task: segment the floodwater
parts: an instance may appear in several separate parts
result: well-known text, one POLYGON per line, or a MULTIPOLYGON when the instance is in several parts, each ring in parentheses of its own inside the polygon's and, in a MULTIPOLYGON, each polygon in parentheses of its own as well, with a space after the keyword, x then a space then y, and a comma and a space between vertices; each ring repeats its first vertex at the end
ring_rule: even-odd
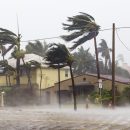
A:
POLYGON ((76 111, 76 112, 70 109, 59 109, 61 110, 51 107, 52 108, 42 107, 44 106, 37 107, 31 106, 33 107, 8 107, 0 108, 0 130, 130 130, 130 107, 124 108, 107 109, 101 108, 97 108, 81 109, 76 111))

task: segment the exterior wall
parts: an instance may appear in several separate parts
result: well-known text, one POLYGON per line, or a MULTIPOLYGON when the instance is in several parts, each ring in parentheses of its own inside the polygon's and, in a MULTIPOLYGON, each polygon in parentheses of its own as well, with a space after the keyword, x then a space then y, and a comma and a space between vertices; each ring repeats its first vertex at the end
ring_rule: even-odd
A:
MULTIPOLYGON (((0 86, 7 86, 6 81, 6 76, 4 75, 0 75, 0 86)), ((10 76, 10 79, 11 85, 14 85, 14 76, 10 76)), ((8 81, 9 83, 9 80, 8 81)))
MULTIPOLYGON (((57 69, 47 68, 42 68, 42 80, 41 89, 44 89, 49 87, 54 86, 54 83, 58 82, 58 71, 57 69)), ((30 75, 31 81, 32 84, 37 86, 40 87, 41 74, 41 70, 38 68, 39 69, 35 69, 33 68, 30 75)), ((20 76, 20 80, 21 86, 27 87, 26 86, 28 83, 28 78, 26 72, 25 72, 20 76)), ((65 70, 67 69, 60 69, 60 79, 61 81, 70 78, 70 74, 68 72, 68 77, 65 77, 65 70)), ((6 86, 6 77, 1 75, 0 78, 0 86, 6 86)), ((11 79, 11 84, 14 85, 16 84, 16 81, 15 74, 11 76, 10 81, 11 79)))
MULTIPOLYGON (((111 90, 112 88, 112 81, 110 80, 104 80, 103 83, 103 89, 111 90)), ((127 87, 129 86, 129 85, 117 82, 115 82, 115 86, 116 86, 118 91, 121 92, 127 87)))
MULTIPOLYGON (((43 68, 42 71, 42 78, 41 89, 45 89, 49 87, 54 86, 54 83, 58 82, 58 70, 57 69, 49 68, 43 68)), ((37 69, 36 74, 36 82, 40 88, 41 73, 41 70, 39 69, 37 69)), ((66 76, 65 78, 65 69, 60 69, 60 80, 63 81, 61 80, 65 80, 69 78, 70 78, 70 73, 67 78, 66 76)))
MULTIPOLYGON (((80 76, 74 77, 75 86, 76 85, 77 85, 81 83, 87 82, 88 84, 92 84, 96 85, 97 83, 97 77, 87 76, 89 75, 82 75, 84 76, 80 76)), ((57 94, 59 88, 58 87, 58 82, 57 84, 56 82, 55 87, 53 87, 53 92, 51 87, 51 90, 50 90, 52 95, 50 95, 51 97, 50 96, 51 100, 50 98, 51 102, 51 103, 55 104, 53 103, 56 102, 58 103, 58 99, 57 94)), ((72 83, 71 79, 67 79, 69 80, 61 81, 60 85, 61 83, 61 91, 65 90, 69 92, 70 92, 72 88, 71 89, 72 83)), ((73 101, 73 97, 71 94, 71 99, 69 100, 73 101)), ((47 90, 48 92, 49 90, 50 89, 47 90)))
MULTIPOLYGON (((97 83, 97 78, 95 77, 90 76, 86 75, 82 75, 84 76, 80 76, 74 77, 74 80, 75 84, 79 84, 81 82, 89 82, 87 83, 92 84, 96 85, 97 83)), ((70 88, 67 86, 72 86, 72 82, 71 79, 69 79, 65 81, 61 81, 61 87, 62 85, 61 90, 67 90, 70 88)), ((58 87, 58 83, 56 83, 55 86, 58 87)))
MULTIPOLYGON (((28 84, 28 78, 26 73, 24 73, 24 74, 20 76, 20 81, 22 85, 24 85, 28 84)), ((36 83, 36 69, 33 69, 30 74, 31 83, 34 84, 36 83)))
MULTIPOLYGON (((88 84, 92 84, 94 85, 96 89, 94 90, 98 91, 98 81, 96 76, 86 75, 81 75, 83 76, 78 76, 74 78, 75 84, 76 85, 81 84, 79 83, 87 82, 88 84)), ((58 90, 58 84, 57 82, 53 88, 52 86, 49 90, 49 88, 44 90, 45 94, 46 92, 50 93, 50 101, 53 105, 55 101, 56 102, 58 103, 58 98, 57 94, 58 90)), ((67 79, 69 80, 61 81, 60 85, 61 83, 61 91, 64 90, 68 90, 68 93, 70 89, 71 90, 70 86, 72 86, 72 84, 71 79, 67 79)), ((103 81, 103 89, 111 90, 112 83, 111 80, 102 79, 103 81)), ((129 86, 129 85, 118 82, 115 82, 115 84, 117 88, 118 91, 121 92, 125 89, 124 88, 129 86)))

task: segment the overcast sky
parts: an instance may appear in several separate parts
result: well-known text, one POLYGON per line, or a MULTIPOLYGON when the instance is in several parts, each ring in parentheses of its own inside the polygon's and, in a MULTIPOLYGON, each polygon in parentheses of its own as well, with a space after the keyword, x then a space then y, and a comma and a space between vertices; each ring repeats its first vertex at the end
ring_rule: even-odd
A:
MULTIPOLYGON (((130 20, 129 16, 130 8, 130 0, 0 0, 0 27, 2 27, 10 30, 16 33, 17 33, 17 20, 16 15, 18 15, 19 22, 20 32, 22 36, 22 40, 38 39, 50 37, 56 37, 62 35, 66 33, 66 31, 63 31, 62 27, 62 23, 66 21, 68 16, 72 16, 76 15, 80 12, 84 12, 89 14, 93 16, 95 19, 97 24, 101 25, 101 29, 111 28, 112 27, 112 23, 116 23, 116 27, 124 27, 129 26, 130 28, 130 20)), ((116 37, 116 56, 119 54, 123 54, 125 62, 129 63, 130 65, 130 59, 129 57, 130 53, 116 37)), ((130 49, 130 29, 119 29, 118 32, 121 39, 128 48, 130 49)), ((112 32, 111 30, 109 31, 100 32, 97 38, 97 42, 99 43, 101 39, 105 39, 107 42, 109 47, 111 47, 111 42, 112 32)), ((92 51, 94 50, 93 44, 93 41, 89 41, 83 46, 90 47, 91 52, 92 51)), ((58 39, 52 39, 54 41, 58 39)), ((25 43, 21 43, 24 44, 25 46, 25 43)), ((46 41, 49 42, 51 41, 46 41)))

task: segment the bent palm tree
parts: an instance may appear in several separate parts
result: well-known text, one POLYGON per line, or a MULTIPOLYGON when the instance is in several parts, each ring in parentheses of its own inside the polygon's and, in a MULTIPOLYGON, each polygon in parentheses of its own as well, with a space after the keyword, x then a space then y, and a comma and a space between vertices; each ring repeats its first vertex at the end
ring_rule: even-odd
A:
POLYGON ((4 61, 4 55, 3 55, 6 50, 5 45, 4 47, 1 43, 0 46, 0 52, 3 58, 4 61))
POLYGON ((80 12, 80 14, 72 17, 68 17, 68 22, 70 22, 73 24, 64 24, 63 22, 63 29, 69 31, 69 32, 71 31, 72 33, 68 35, 66 35, 60 36, 66 41, 73 41, 74 39, 78 39, 75 41, 74 40, 74 45, 69 49, 74 49, 78 46, 84 43, 89 40, 93 39, 94 38, 95 49, 97 64, 97 68, 98 78, 100 78, 99 70, 98 57, 97 49, 96 40, 96 36, 97 36, 99 32, 100 26, 95 23, 95 19, 90 15, 85 13, 80 12))
POLYGON ((81 46, 82 47, 78 48, 78 51, 74 53, 73 53, 75 61, 74 60, 73 66, 74 70, 72 71, 76 74, 83 74, 88 72, 91 73, 96 73, 96 66, 95 62, 96 64, 94 56, 93 57, 89 51, 89 47, 87 50, 83 50, 85 49, 81 46))
POLYGON ((105 71, 106 73, 109 69, 111 72, 111 62, 110 51, 111 53, 112 49, 108 48, 106 41, 103 39, 101 39, 101 43, 99 43, 100 47, 98 47, 98 52, 101 53, 101 56, 104 57, 105 61, 105 71))
POLYGON ((32 41, 31 43, 30 41, 26 47, 26 52, 29 53, 33 53, 38 55, 42 57, 44 57, 47 49, 48 49, 48 45, 44 40, 43 44, 39 41, 38 40, 32 43, 32 41))
POLYGON ((2 68, 4 73, 6 77, 6 84, 7 86, 11 86, 10 77, 10 75, 14 74, 12 73, 16 71, 15 70, 12 66, 9 65, 7 60, 3 60, 1 61, 0 62, 0 68, 2 68), (8 81, 9 81, 9 82, 8 83, 8 81))
POLYGON ((59 107, 61 107, 61 103, 60 88, 60 68, 61 68, 65 65, 61 65, 62 62, 63 64, 64 58, 63 60, 64 56, 63 58, 64 55, 60 53, 62 52, 58 51, 61 49, 57 47, 61 47, 54 43, 49 46, 49 50, 47 52, 45 56, 45 60, 48 62, 45 64, 50 65, 48 66, 56 69, 58 69, 58 78, 59 92, 58 91, 59 97, 59 107))
MULTIPOLYGON (((3 52, 3 56, 7 54, 5 53, 8 53, 12 48, 16 47, 19 52, 20 50, 20 41, 21 35, 19 34, 17 35, 11 31, 10 31, 6 29, 0 28, 0 44, 4 46, 9 45, 7 49, 3 52)), ((17 63, 17 68, 16 66, 17 72, 17 77, 16 78, 17 86, 21 85, 20 84, 20 59, 18 58, 16 62, 17 62, 16 65, 17 63)))
MULTIPOLYGON (((74 99, 74 110, 78 109, 77 108, 76 101, 76 96, 74 81, 72 70, 73 57, 72 56, 69 52, 65 45, 61 44, 54 44, 56 43, 52 44, 50 49, 47 53, 46 58, 45 56, 46 61, 50 62, 48 63, 51 67, 55 68, 59 68, 58 69, 65 66, 69 66, 70 67, 70 71, 72 82, 73 97, 74 99)), ((60 80, 59 82, 59 104, 60 102, 60 80)))

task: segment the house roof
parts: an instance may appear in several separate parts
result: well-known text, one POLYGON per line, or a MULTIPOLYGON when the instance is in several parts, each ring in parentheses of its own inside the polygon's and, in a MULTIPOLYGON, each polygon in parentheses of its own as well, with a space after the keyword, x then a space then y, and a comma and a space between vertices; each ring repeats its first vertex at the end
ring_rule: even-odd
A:
MULTIPOLYGON (((119 76, 115 76, 115 81, 120 83, 129 84, 130 84, 130 79, 128 78, 121 77, 119 76)), ((100 75, 101 79, 108 80, 112 80, 112 75, 104 75, 102 74, 100 75)), ((88 74, 86 75, 97 77, 97 74, 86 73, 88 74)))
MULTIPOLYGON (((115 82, 118 82, 124 84, 128 84, 126 85, 130 84, 130 79, 121 77, 119 76, 115 76, 115 82)), ((112 76, 110 75, 102 75, 101 73, 100 78, 103 80, 110 80, 111 81, 112 80, 112 76)), ((84 76, 89 76, 96 77, 97 79, 97 74, 87 73, 88 74, 84 74, 76 76, 73 78, 84 76)), ((62 82, 64 82, 71 79, 72 78, 61 81, 62 82)), ((56 84, 57 84, 57 83, 56 82, 56 84)))
MULTIPOLYGON (((25 55, 24 59, 25 63, 33 60, 37 61, 38 63, 42 63, 43 59, 42 57, 35 54, 25 54, 25 55)), ((13 67, 16 68, 16 59, 14 58, 10 58, 12 59, 8 59, 8 64, 13 67)), ((23 65, 23 61, 21 59, 20 61, 20 65, 23 65)))
MULTIPOLYGON (((45 60, 42 59, 44 58, 40 56, 35 54, 25 54, 24 59, 24 61, 25 63, 33 60, 38 62, 39 63, 40 63, 43 68, 47 68, 49 66, 45 64, 45 60)), ((16 68, 16 59, 14 58, 10 58, 12 59, 8 59, 8 64, 13 67, 16 68)), ((21 59, 20 61, 20 65, 23 65, 23 61, 21 59)), ((68 69, 68 67, 64 67, 64 69, 68 69)))

